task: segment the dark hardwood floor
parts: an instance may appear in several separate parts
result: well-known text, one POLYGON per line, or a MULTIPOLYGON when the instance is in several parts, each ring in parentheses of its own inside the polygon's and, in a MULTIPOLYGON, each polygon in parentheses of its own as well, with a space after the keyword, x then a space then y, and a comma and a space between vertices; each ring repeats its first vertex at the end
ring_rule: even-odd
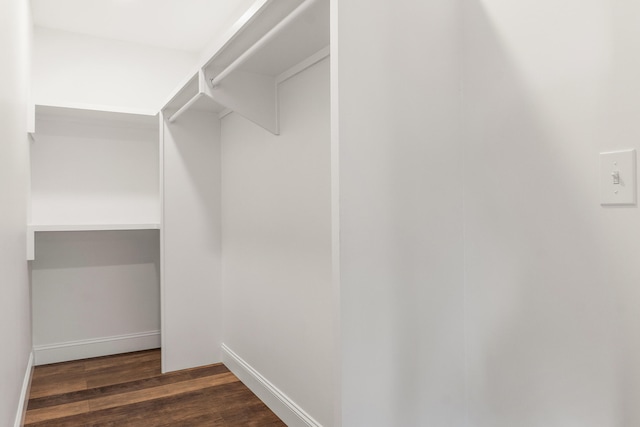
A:
POLYGON ((286 427, 284 423, 272 412, 222 364, 213 365, 165 374, 160 374, 160 350, 146 351, 35 367, 25 422, 25 426, 34 427, 46 426, 54 427, 159 426, 265 427, 286 427))

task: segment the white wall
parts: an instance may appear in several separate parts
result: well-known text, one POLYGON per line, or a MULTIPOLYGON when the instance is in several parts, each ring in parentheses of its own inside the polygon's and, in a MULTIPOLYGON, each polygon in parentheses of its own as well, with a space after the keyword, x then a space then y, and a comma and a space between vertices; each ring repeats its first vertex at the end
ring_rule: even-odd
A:
POLYGON ((35 224, 97 224, 160 223, 159 178, 159 136, 157 120, 151 119, 149 125, 110 120, 82 119, 52 115, 38 115, 35 140, 31 145, 31 222, 35 224))
POLYGON ((640 211, 636 208, 604 208, 599 205, 598 152, 626 148, 640 148, 640 26, 640 3, 602 0, 556 2, 549 0, 474 0, 464 2, 466 131, 466 287, 469 426, 640 426, 640 286, 640 211))
POLYGON ((227 115, 222 122, 222 194, 224 342, 228 347, 322 425, 332 426, 333 410, 333 357, 330 217, 329 61, 326 59, 279 86, 281 134, 277 137, 236 114, 227 115))
POLYGON ((75 34, 56 30, 37 28, 35 32, 32 89, 35 104, 79 104, 113 106, 127 109, 157 111, 179 82, 184 79, 196 64, 198 58, 197 54, 75 34))
POLYGON ((36 233, 36 258, 32 263, 33 340, 36 364, 50 363, 160 347, 160 292, 159 233, 155 230, 72 232, 58 233, 54 232, 36 233))
POLYGON ((464 424, 463 198, 462 144, 460 130, 460 86, 459 17, 458 2, 447 0, 422 2, 410 1, 361 0, 346 2, 334 1, 332 5, 338 18, 331 59, 336 61, 338 92, 333 92, 333 108, 337 115, 339 156, 342 368, 342 425, 346 427, 433 426, 460 426, 464 424))
POLYGON ((0 70, 0 158, 0 243, 0 288, 2 293, 0 299, 0 338, 2 345, 0 358, 0 426, 13 426, 19 405, 21 389, 31 350, 31 330, 28 275, 26 259, 26 229, 28 173, 28 143, 26 131, 27 88, 28 82, 31 27, 27 1, 9 0, 0 3, 0 61, 3 65, 0 70))

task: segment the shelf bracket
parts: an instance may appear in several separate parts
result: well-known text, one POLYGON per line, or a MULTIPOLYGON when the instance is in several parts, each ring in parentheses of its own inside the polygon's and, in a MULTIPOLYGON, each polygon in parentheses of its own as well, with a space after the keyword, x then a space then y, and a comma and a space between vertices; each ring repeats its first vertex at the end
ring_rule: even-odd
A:
POLYGON ((206 92, 214 101, 252 121, 275 135, 279 135, 279 126, 277 90, 276 77, 236 70, 213 88, 207 85, 206 92))

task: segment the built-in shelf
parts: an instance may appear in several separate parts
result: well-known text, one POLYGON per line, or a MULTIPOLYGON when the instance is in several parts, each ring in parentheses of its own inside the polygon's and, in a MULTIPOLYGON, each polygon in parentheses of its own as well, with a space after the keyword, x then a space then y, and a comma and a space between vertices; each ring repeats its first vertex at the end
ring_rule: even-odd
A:
POLYGON ((189 102, 189 100, 199 93, 199 71, 197 70, 192 73, 174 90, 169 99, 164 105, 162 109, 165 110, 172 110, 174 111, 179 109, 189 102))
POLYGON ((329 33, 329 1, 325 0, 295 1, 272 2, 265 6, 248 25, 242 28, 233 40, 207 62, 203 68, 208 79, 217 79, 236 70, 272 76, 277 76, 329 45, 330 40, 329 33))
POLYGON ((106 106, 71 104, 36 104, 33 111, 35 115, 33 122, 32 134, 38 134, 38 121, 49 119, 56 120, 93 122, 118 123, 129 126, 152 127, 158 126, 157 112, 133 109, 106 106))
POLYGON ((27 226, 27 260, 35 260, 35 232, 66 232, 89 231, 117 231, 140 230, 155 230, 160 229, 160 223, 147 223, 143 224, 31 224, 27 226))
POLYGON ((36 108, 61 109, 64 110, 76 110, 76 112, 84 112, 84 114, 90 114, 111 113, 128 115, 153 117, 157 115, 156 110, 150 110, 135 108, 115 106, 90 104, 72 103, 40 102, 36 102, 36 108))
POLYGON ((158 229, 160 214, 159 173, 159 130, 158 113, 131 109, 90 105, 53 105, 35 104, 34 115, 35 131, 30 149, 31 166, 30 223, 27 227, 27 260, 35 259, 35 233, 40 232, 60 232, 158 229))
POLYGON ((160 223, 147 223, 145 224, 32 224, 28 225, 28 230, 32 232, 47 231, 51 232, 86 231, 99 231, 124 230, 160 229, 160 223))
POLYGON ((222 40, 217 51, 173 94, 162 110, 166 112, 165 117, 171 122, 175 121, 185 112, 191 109, 215 112, 219 115, 234 111, 275 134, 279 134, 279 123, 277 101, 277 84, 287 78, 327 56, 329 52, 329 0, 290 0, 272 1, 258 0, 250 10, 250 16, 245 15, 222 40))
POLYGON ((207 90, 202 71, 199 71, 189 79, 183 87, 178 90, 164 108, 168 121, 172 123, 188 110, 203 111, 214 113, 221 113, 225 108, 215 101, 209 94, 207 90))

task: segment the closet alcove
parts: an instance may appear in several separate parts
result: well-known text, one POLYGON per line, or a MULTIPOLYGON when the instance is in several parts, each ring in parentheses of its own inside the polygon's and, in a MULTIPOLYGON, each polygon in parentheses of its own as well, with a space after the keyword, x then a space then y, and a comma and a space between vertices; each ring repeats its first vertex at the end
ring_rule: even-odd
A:
POLYGON ((68 105, 37 105, 31 143, 32 171, 31 214, 27 239, 34 297, 34 342, 37 365, 161 346, 163 373, 222 361, 290 425, 317 423, 302 410, 292 411, 284 396, 298 385, 288 379, 305 376, 317 391, 304 406, 320 414, 331 406, 331 373, 329 365, 332 337, 329 58, 329 2, 325 0, 258 0, 219 42, 213 52, 187 76, 157 111, 144 112, 108 107, 68 105), (276 387, 269 380, 283 375, 274 366, 286 366, 290 373, 276 387))
POLYGON ((27 229, 27 248, 32 282, 34 351, 36 365, 157 347, 160 343, 160 313, 159 240, 160 216, 158 122, 157 114, 108 110, 71 106, 35 105, 35 126, 31 143, 31 181, 30 222, 27 229))

